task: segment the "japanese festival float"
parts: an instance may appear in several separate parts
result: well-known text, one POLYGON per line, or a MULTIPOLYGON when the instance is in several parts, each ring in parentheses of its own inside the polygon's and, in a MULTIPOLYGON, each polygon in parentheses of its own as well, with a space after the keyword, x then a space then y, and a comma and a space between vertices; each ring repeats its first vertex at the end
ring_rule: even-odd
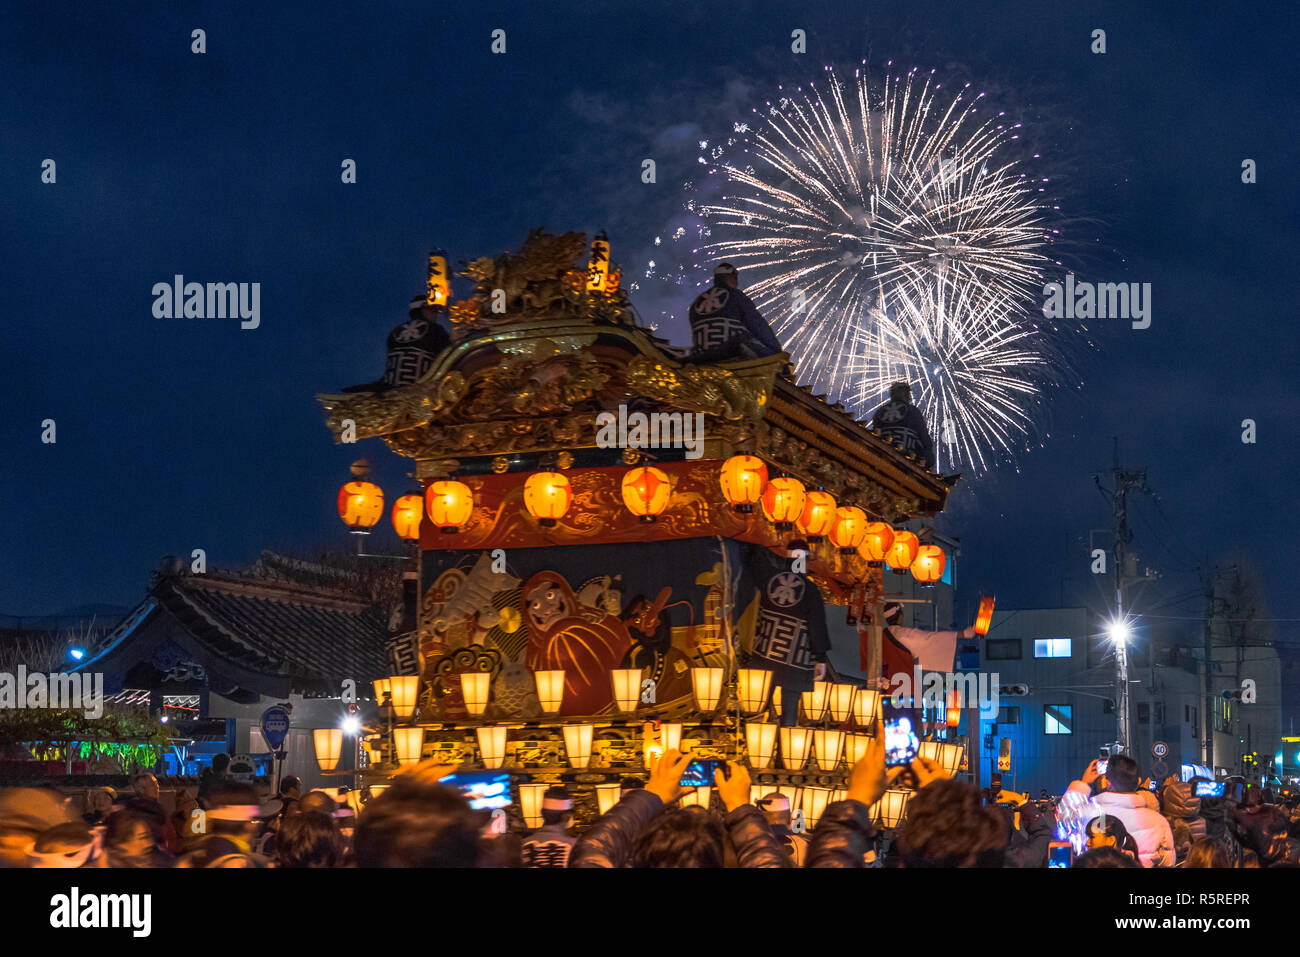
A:
MULTIPOLYGON (((700 759, 738 759, 750 767, 756 796, 781 788, 812 826, 824 805, 842 796, 849 768, 878 725, 879 685, 861 678, 819 682, 803 697, 798 727, 780 729, 774 685, 754 642, 779 657, 818 616, 855 624, 864 675, 882 674, 879 616, 883 562, 937 579, 934 556, 919 561, 917 539, 893 526, 942 510, 950 484, 837 406, 798 385, 786 354, 698 363, 647 328, 634 312, 604 237, 533 232, 517 253, 473 260, 460 274, 475 283, 474 296, 453 302, 445 254, 431 254, 427 296, 389 338, 388 369, 382 381, 320 398, 337 441, 379 438, 412 462, 422 490, 398 498, 391 510, 397 533, 418 540, 418 599, 413 626, 391 643, 393 678, 375 683, 381 718, 367 725, 365 785, 374 791, 402 765, 437 755, 465 771, 496 772, 528 826, 539 825, 541 794, 560 782, 575 796, 578 824, 587 823, 618 799, 621 779, 644 776, 656 752, 685 745, 700 759), (790 560, 790 543, 807 549, 804 563, 790 560)), ((387 510, 383 491, 360 474, 339 492, 340 516, 357 532, 377 524, 387 510)), ((712 788, 698 788, 685 802, 709 802, 712 788)))

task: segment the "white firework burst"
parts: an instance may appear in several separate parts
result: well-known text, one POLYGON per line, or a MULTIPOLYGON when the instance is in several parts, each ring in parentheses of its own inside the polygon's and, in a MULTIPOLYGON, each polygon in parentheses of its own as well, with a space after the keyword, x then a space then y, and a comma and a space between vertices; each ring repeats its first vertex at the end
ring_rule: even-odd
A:
POLYGON ((713 169, 725 177, 727 196, 697 207, 709 229, 709 242, 699 251, 710 259, 727 259, 744 271, 746 287, 811 385, 861 412, 883 398, 889 375, 862 348, 886 349, 891 367, 913 368, 903 357, 928 342, 936 347, 928 367, 952 368, 932 381, 960 435, 961 459, 983 468, 982 443, 1006 447, 1013 435, 1028 428, 1028 414, 1016 412, 1006 403, 1034 386, 1032 377, 975 376, 974 369, 999 367, 992 357, 1006 348, 1005 368, 1029 365, 1020 354, 1038 332, 1028 321, 1027 307, 1042 285, 1047 241, 1041 185, 1023 172, 1012 147, 1020 126, 981 108, 983 94, 944 90, 931 73, 888 76, 875 91, 861 69, 847 85, 830 72, 824 92, 814 87, 768 104, 761 129, 734 145, 713 169), (972 312, 970 319, 951 315, 959 302, 972 312), (961 395, 970 407, 955 405, 961 395))
POLYGON ((1008 458, 1033 429, 1032 409, 1043 381, 1053 375, 1054 358, 1039 327, 1016 321, 1020 308, 1006 297, 992 296, 974 282, 913 287, 911 295, 897 294, 888 308, 872 310, 871 321, 858 330, 845 369, 856 390, 851 397, 852 406, 866 410, 880 401, 895 381, 906 381, 913 387, 913 400, 934 430, 936 470, 982 472, 997 458, 1008 458))

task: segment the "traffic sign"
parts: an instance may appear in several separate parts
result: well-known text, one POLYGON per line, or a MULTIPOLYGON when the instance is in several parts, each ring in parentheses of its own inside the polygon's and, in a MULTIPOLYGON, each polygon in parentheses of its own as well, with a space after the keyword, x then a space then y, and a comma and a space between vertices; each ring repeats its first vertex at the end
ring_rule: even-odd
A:
POLYGON ((272 751, 280 751, 290 727, 290 716, 287 710, 278 706, 274 706, 265 710, 261 717, 261 728, 263 736, 272 751))
POLYGON ((1169 749, 1167 743, 1160 741, 1155 741, 1152 747, 1152 753, 1157 758, 1164 758, 1168 753, 1169 749))

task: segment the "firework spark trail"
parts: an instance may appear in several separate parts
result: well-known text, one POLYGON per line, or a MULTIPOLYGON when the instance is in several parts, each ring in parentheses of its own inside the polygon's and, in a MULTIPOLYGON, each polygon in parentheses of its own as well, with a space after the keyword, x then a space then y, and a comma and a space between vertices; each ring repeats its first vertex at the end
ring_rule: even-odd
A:
POLYGON ((748 291, 814 387, 862 413, 882 399, 893 379, 920 381, 918 404, 943 435, 935 436, 947 457, 979 471, 1030 431, 1033 418, 1025 406, 1036 398, 1052 348, 1026 310, 1042 284, 1047 258, 1042 190, 1010 155, 1020 127, 997 115, 978 117, 983 94, 971 95, 968 85, 950 94, 930 75, 886 76, 877 95, 861 69, 849 87, 829 72, 829 89, 788 96, 766 106, 766 122, 743 142, 743 160, 725 151, 713 168, 727 180, 728 196, 698 209, 710 228, 705 257, 727 259, 746 272, 748 291))

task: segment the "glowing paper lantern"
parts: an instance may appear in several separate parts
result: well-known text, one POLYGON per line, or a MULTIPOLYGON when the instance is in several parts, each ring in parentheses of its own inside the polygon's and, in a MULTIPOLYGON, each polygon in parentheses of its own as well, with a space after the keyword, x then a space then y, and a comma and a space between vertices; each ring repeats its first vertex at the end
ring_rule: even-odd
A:
POLYGON ((829 533, 835 522, 837 506, 834 497, 822 490, 806 491, 804 509, 796 524, 799 531, 806 535, 810 543, 818 543, 829 533))
POLYGON ((361 530, 372 528, 382 516, 384 507, 384 496, 379 486, 365 480, 355 480, 345 484, 340 488, 337 499, 337 510, 342 521, 350 528, 361 530))
POLYGON ((391 513, 391 519, 393 527, 398 536, 410 542, 419 539, 419 531, 423 513, 421 497, 417 494, 407 494, 399 497, 395 503, 391 513))
POLYGON ((484 712, 488 703, 491 675, 487 672, 462 672, 460 678, 463 699, 470 716, 481 716, 484 712))
POLYGON ((801 693, 800 702, 805 718, 813 722, 820 721, 825 713, 827 706, 827 701, 830 683, 825 681, 815 681, 813 690, 801 693))
POLYGON ((394 676, 389 679, 389 687, 392 703, 396 717, 402 720, 411 718, 416 708, 419 684, 420 679, 418 675, 410 676, 394 676))
POLYGON ((481 755, 485 768, 494 769, 502 767, 506 749, 507 729, 503 726, 482 726, 475 729, 481 755))
POLYGON ((671 496, 671 484, 667 475, 660 469, 648 466, 630 469, 622 479, 621 488, 624 503, 630 512, 638 517, 644 522, 653 522, 668 506, 671 496))
POLYGON ((830 538, 843 556, 853 554, 865 536, 869 518, 862 509, 855 506, 844 506, 836 509, 834 522, 830 531, 830 538))
POLYGON ((916 580, 924 586, 932 586, 942 578, 946 565, 946 555, 940 547, 932 544, 920 545, 916 557, 910 567, 912 574, 916 580))
POLYGON ((313 729, 313 741, 317 763, 322 771, 327 772, 334 770, 339 762, 341 751, 343 732, 338 728, 313 729))
POLYGON ((711 712, 717 708, 721 694, 724 676, 724 669, 719 667, 704 667, 696 666, 691 668, 691 678, 693 691, 697 706, 701 712, 711 712))
POLYGON ((772 674, 771 670, 760 668, 742 668, 737 671, 737 694, 742 712, 754 714, 764 711, 771 684, 772 674))
POLYGON ((848 721, 853 711, 854 700, 857 692, 856 686, 845 683, 833 683, 830 687, 827 700, 827 705, 832 721, 841 724, 848 721))
POLYGON ((803 791, 803 809, 805 821, 810 829, 815 828, 822 814, 830 801, 831 789, 817 786, 804 786, 803 791))
POLYGON ((895 532, 893 542, 885 557, 886 564, 892 569, 900 571, 908 569, 916 557, 919 545, 916 535, 906 530, 899 530, 895 532))
POLYGON ((564 515, 572 504, 572 493, 569 479, 561 472, 537 472, 529 476, 525 483, 524 492, 524 501, 526 509, 543 526, 554 526, 557 520, 564 515))
POLYGON ((936 741, 921 741, 917 753, 918 757, 935 763, 940 765, 940 742, 936 741))
POLYGON ((454 534, 469 520, 473 511, 473 494, 471 489, 463 483, 455 480, 439 480, 431 483, 427 488, 425 498, 426 510, 429 520, 445 534, 454 534))
POLYGON ((588 267, 587 290, 592 291, 606 291, 610 262, 610 244, 603 229, 593 240, 590 247, 590 257, 588 267))
POLYGON ((613 669, 611 673, 614 699, 619 710, 626 712, 634 712, 638 706, 642 673, 641 669, 613 669))
POLYGON ((773 522, 777 531, 790 531, 795 523, 801 516, 805 506, 806 492, 803 483, 797 479, 789 477, 778 477, 770 480, 761 498, 762 510, 766 517, 773 522))
POLYGON ((780 737, 782 764, 787 770, 801 770, 807 762, 812 739, 812 732, 808 729, 796 727, 781 727, 779 731, 780 737))
POLYGON ((559 711, 563 699, 565 680, 565 670, 555 670, 535 671, 534 674, 540 705, 543 711, 547 713, 555 713, 559 711))
POLYGON ((598 805, 598 811, 602 815, 609 811, 621 799, 621 788, 619 783, 603 783, 595 785, 595 789, 598 805))
POLYGON ((939 761, 949 775, 956 775, 963 765, 965 754, 965 749, 962 745, 954 743, 941 743, 939 761))
POLYGON ((760 501, 768 481, 767 467, 758 456, 741 454, 730 457, 722 465, 720 471, 720 484, 724 496, 738 513, 752 513, 754 504, 760 501))
POLYGON ((425 729, 418 727, 402 727, 393 730, 396 751, 399 764, 406 765, 418 763, 421 759, 423 747, 425 729))
POLYGON ((884 559, 894 540, 894 532, 891 526, 883 522, 872 522, 867 525, 866 533, 858 547, 859 555, 868 561, 872 567, 880 567, 883 563, 884 559))
POLYGON ((571 768, 584 768, 589 764, 591 756, 594 724, 564 724, 563 732, 567 759, 571 768))
POLYGON ((698 786, 700 787, 689 788, 685 790, 680 799, 680 805, 684 807, 689 806, 698 806, 706 808, 709 806, 711 795, 711 786, 698 786))
POLYGON ((778 726, 774 723, 746 722, 746 741, 750 764, 751 768, 760 769, 771 767, 778 726))
POLYGON ((429 254, 426 284, 426 303, 431 306, 446 307, 449 301, 450 289, 450 279, 445 250, 437 249, 429 254))
POLYGON ((854 704, 854 722, 861 727, 870 727, 874 724, 880 712, 880 690, 863 688, 858 691, 854 704))
POLYGON ((681 745, 682 723, 661 723, 661 730, 660 737, 661 745, 664 751, 673 750, 680 750, 681 745))
POLYGON ((845 747, 845 755, 846 761, 851 768, 863 759, 872 740, 872 735, 856 733, 851 733, 846 736, 845 747))
POLYGON ((542 826, 541 806, 544 794, 550 785, 543 783, 522 783, 518 785, 519 791, 519 803, 522 817, 529 828, 538 828, 542 826))
POLYGON ((890 829, 896 828, 905 816, 907 804, 912 792, 899 789, 891 789, 886 791, 879 801, 871 807, 871 813, 874 819, 879 821, 883 827, 890 829))
POLYGON ((834 771, 838 766, 841 753, 843 749, 845 735, 843 731, 819 729, 814 732, 814 753, 816 762, 819 768, 824 771, 834 771))
POLYGON ((977 634, 984 637, 988 632, 991 625, 991 621, 995 605, 995 598, 986 596, 981 599, 978 613, 974 627, 977 634))
POLYGON ((391 678, 375 679, 373 682, 377 704, 384 707, 385 701, 391 693, 391 678))

